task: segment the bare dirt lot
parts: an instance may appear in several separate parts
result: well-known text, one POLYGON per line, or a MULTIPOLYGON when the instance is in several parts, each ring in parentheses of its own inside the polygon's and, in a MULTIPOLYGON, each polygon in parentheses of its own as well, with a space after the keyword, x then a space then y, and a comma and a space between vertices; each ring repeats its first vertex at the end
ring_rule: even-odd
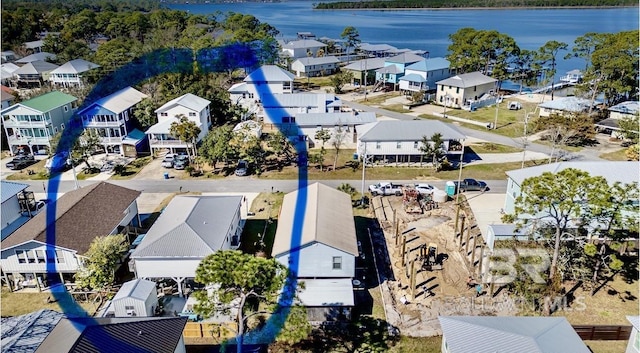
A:
POLYGON ((481 287, 481 295, 477 295, 476 288, 467 285, 469 277, 478 278, 482 239, 470 212, 462 237, 462 244, 455 230, 456 209, 454 201, 440 202, 436 208, 419 213, 405 213, 402 197, 391 196, 383 198, 379 197, 372 199, 372 206, 380 227, 372 231, 373 246, 376 251, 377 264, 380 275, 380 286, 387 319, 391 325, 399 329, 400 333, 407 336, 433 336, 442 334, 437 318, 440 315, 515 315, 516 309, 508 297, 501 295, 490 297, 487 292, 488 288, 481 287), (431 245, 437 245, 436 261, 438 265, 433 267, 423 266, 428 250, 431 245), (403 251, 406 257, 403 262, 403 251), (467 246, 467 236, 470 240, 467 246))

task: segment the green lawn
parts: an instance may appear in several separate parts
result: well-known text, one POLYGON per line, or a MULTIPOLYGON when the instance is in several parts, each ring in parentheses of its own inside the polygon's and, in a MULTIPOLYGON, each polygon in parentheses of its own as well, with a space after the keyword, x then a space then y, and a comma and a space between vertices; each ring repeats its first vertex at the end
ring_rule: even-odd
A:
POLYGON ((45 166, 46 160, 41 160, 36 163, 13 174, 7 176, 6 180, 47 180, 49 176, 47 171, 44 166, 45 166))
POLYGON ((150 155, 145 157, 141 157, 136 159, 130 163, 125 166, 125 170, 120 174, 113 174, 110 179, 115 180, 127 180, 132 178, 146 165, 151 162, 152 158, 150 155))
POLYGON ((484 153, 508 153, 521 152, 523 149, 510 146, 487 142, 480 143, 475 143, 465 147, 470 149, 477 154, 484 153))
POLYGON ((628 159, 625 152, 626 152, 626 148, 620 148, 622 149, 616 151, 602 154, 599 157, 606 160, 613 161, 627 161, 628 159))
POLYGON ((3 317, 16 316, 30 313, 36 310, 45 309, 49 309, 70 314, 82 315, 83 311, 93 315, 97 308, 95 304, 91 302, 75 302, 67 292, 58 294, 54 297, 51 293, 43 292, 25 293, 17 292, 11 292, 3 286, 1 293, 1 311, 3 317), (52 300, 57 299, 55 303, 48 303, 48 297, 52 300))

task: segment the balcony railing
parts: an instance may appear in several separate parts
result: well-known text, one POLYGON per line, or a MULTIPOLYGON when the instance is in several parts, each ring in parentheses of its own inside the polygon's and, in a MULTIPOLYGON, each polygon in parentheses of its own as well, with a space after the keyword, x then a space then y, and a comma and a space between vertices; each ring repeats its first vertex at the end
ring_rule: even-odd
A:
POLYGON ((20 144, 42 145, 43 144, 48 145, 50 140, 49 137, 38 137, 22 136, 18 137, 15 135, 13 135, 8 137, 8 142, 13 145, 20 144))
POLYGON ((95 127, 119 127, 125 124, 123 119, 120 120, 116 121, 101 121, 87 120, 83 120, 84 127, 90 128, 95 127))
POLYGON ((8 128, 45 128, 49 126, 50 126, 51 122, 46 120, 36 121, 23 121, 11 119, 9 119, 4 121, 4 125, 8 128))
POLYGON ((154 139, 150 139, 150 145, 155 146, 153 145, 160 146, 177 146, 181 145, 182 146, 186 146, 186 143, 180 140, 166 140, 154 139))
POLYGON ((101 137, 100 139, 101 143, 106 144, 119 144, 123 141, 125 137, 101 137))

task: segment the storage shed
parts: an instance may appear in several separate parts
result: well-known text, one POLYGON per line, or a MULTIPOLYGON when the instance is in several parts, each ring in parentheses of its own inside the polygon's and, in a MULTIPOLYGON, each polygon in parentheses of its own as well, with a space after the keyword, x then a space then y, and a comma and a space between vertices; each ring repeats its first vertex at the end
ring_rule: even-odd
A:
POLYGON ((142 279, 135 279, 125 283, 116 294, 112 300, 111 306, 116 317, 131 317, 135 316, 144 317, 150 317, 154 316, 154 312, 158 305, 158 302, 155 282, 142 279))

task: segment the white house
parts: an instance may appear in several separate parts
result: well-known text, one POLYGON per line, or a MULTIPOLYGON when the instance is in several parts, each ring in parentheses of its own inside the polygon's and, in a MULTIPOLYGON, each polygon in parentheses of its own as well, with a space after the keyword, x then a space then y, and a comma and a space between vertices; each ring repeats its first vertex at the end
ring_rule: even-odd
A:
POLYGON ((257 114, 258 118, 263 120, 266 123, 278 125, 285 125, 290 124, 290 127, 295 127, 296 120, 296 116, 300 114, 317 113, 335 113, 340 111, 342 106, 342 101, 332 93, 294 93, 292 94, 275 94, 265 96, 260 105, 260 109, 257 114))
POLYGON ((419 61, 406 67, 404 76, 400 78, 399 89, 406 92, 415 92, 435 90, 436 88, 436 82, 443 80, 452 76, 449 61, 441 57, 437 57, 419 61))
POLYGON ((57 65, 44 61, 33 61, 25 64, 13 72, 16 87, 33 87, 37 85, 39 87, 43 85, 45 81, 48 81, 52 71, 59 67, 57 65))
POLYGON ((133 109, 142 99, 147 98, 147 95, 131 87, 127 87, 90 103, 77 113, 82 118, 83 126, 89 133, 100 137, 100 141, 107 153, 113 153, 135 157, 137 153, 141 151, 145 139, 145 135, 135 128, 133 122, 133 109))
POLYGON ((12 79, 14 78, 14 72, 20 68, 20 67, 12 63, 4 63, 0 65, 0 76, 1 84, 3 85, 10 86, 14 83, 12 83, 12 79))
POLYGON ((183 283, 185 279, 194 278, 196 270, 201 260, 208 255, 220 250, 238 249, 243 226, 240 209, 243 201, 243 196, 177 196, 170 202, 131 256, 130 268, 135 274, 137 278, 147 279, 158 278, 171 278, 177 283, 180 296, 183 292, 183 283))
POLYGON ((638 183, 638 162, 615 161, 579 162, 562 162, 547 164, 521 169, 507 171, 507 186, 504 209, 505 213, 512 214, 514 210, 515 201, 521 193, 521 186, 523 181, 528 178, 538 176, 545 172, 555 173, 568 168, 578 169, 587 172, 592 176, 600 176, 605 178, 610 185, 619 182, 625 184, 638 183))
POLYGON ((266 96, 276 94, 293 93, 293 82, 296 75, 279 67, 274 65, 265 65, 252 72, 239 83, 235 84, 229 88, 230 98, 232 104, 238 104, 247 109, 254 108, 266 96))
POLYGON ((632 328, 631 332, 626 349, 625 353, 640 353, 640 336, 639 332, 640 328, 640 316, 626 316, 627 320, 632 324, 632 328))
POLYGON ((597 101, 592 101, 588 99, 573 96, 571 97, 563 97, 550 101, 544 102, 539 104, 539 116, 544 117, 550 116, 552 114, 557 114, 561 115, 575 113, 587 113, 591 107, 593 113, 596 107, 601 102, 597 101))
POLYGON ((208 132, 211 125, 211 119, 209 106, 211 102, 208 100, 189 93, 167 102, 155 111, 157 115, 158 123, 152 126, 145 132, 149 139, 150 147, 152 154, 159 149, 170 149, 172 153, 178 150, 183 150, 191 146, 192 142, 183 141, 175 137, 170 134, 171 125, 175 122, 179 122, 181 116, 187 117, 191 121, 200 129, 200 133, 197 138, 196 143, 202 140, 208 132))
POLYGON ((18 194, 22 193, 30 185, 6 181, 2 180, 0 182, 1 204, 0 213, 2 234, 1 232, 1 239, 3 240, 10 234, 27 221, 29 217, 23 217, 22 214, 20 204, 18 198, 18 194))
POLYGON ((301 302, 307 309, 308 319, 313 322, 331 321, 342 315, 349 317, 350 309, 354 304, 353 288, 351 282, 355 275, 355 266, 358 249, 350 195, 320 183, 315 183, 285 195, 283 201, 278 220, 278 225, 271 254, 278 262, 288 267, 297 277, 299 282, 305 282, 305 288, 300 295, 301 302), (304 214, 299 214, 302 209, 304 214))
POLYGON ((340 61, 334 56, 324 56, 320 57, 305 57, 296 59, 291 65, 291 70, 294 71, 297 77, 311 77, 331 75, 337 71, 340 61))
POLYGON ((317 56, 318 50, 323 49, 327 47, 327 45, 323 43, 313 39, 303 39, 301 40, 294 40, 282 45, 282 52, 284 56, 289 57, 293 59, 308 57, 310 52, 313 57, 317 56))
POLYGON ((158 300, 155 282, 142 279, 133 279, 123 284, 111 301, 110 309, 106 312, 113 312, 115 317, 150 317, 154 316, 155 310, 158 306, 158 300))
POLYGON ((608 118, 596 123, 596 127, 602 132, 606 133, 610 133, 612 137, 621 138, 621 130, 619 124, 620 120, 625 119, 630 119, 640 114, 640 101, 626 101, 608 108, 609 114, 608 118))
POLYGON ((442 338, 441 353, 469 352, 480 353, 507 352, 534 353, 562 352, 567 353, 587 353, 591 352, 565 317, 516 317, 494 316, 439 316, 438 319, 442 328, 442 338))
POLYGON ((72 86, 81 86, 84 84, 81 74, 100 67, 100 66, 91 62, 81 59, 75 59, 66 63, 50 72, 49 80, 55 85, 67 87, 72 86))
MULTIPOLYGON (((377 121, 375 112, 363 112, 351 111, 353 112, 321 113, 314 113, 298 114, 295 116, 297 128, 297 139, 308 141, 309 148, 317 148, 322 145, 322 141, 315 138, 316 133, 320 130, 327 130, 332 138, 338 132, 344 135, 342 148, 355 148, 357 144, 357 127, 364 124, 373 123, 377 121)), ((330 141, 326 142, 328 148, 330 141)))
POLYGON ((350 72, 352 75, 352 80, 351 84, 358 85, 362 85, 366 83, 368 85, 375 83, 376 74, 376 70, 377 70, 385 66, 385 58, 367 58, 360 60, 354 61, 348 64, 340 69, 344 72, 350 72))
POLYGON ((76 108, 77 98, 58 91, 53 91, 3 109, 0 113, 2 116, 5 136, 13 154, 19 149, 35 153, 49 149, 52 136, 63 130, 68 123, 76 108))
POLYGON ((448 107, 458 108, 462 108, 471 104, 471 102, 480 100, 486 95, 490 95, 495 92, 497 80, 478 72, 470 72, 472 73, 459 74, 436 82, 437 87, 436 96, 437 103, 448 107))
POLYGON ((417 163, 423 160, 423 154, 420 150, 424 136, 428 139, 436 133, 442 134, 443 143, 442 148, 446 154, 459 155, 464 152, 462 146, 466 136, 453 125, 434 120, 388 120, 357 126, 358 133, 357 152, 359 156, 366 156, 368 163, 417 163))
POLYGON ((82 267, 83 257, 95 237, 120 233, 129 225, 140 225, 136 200, 140 192, 104 182, 100 182, 66 193, 57 200, 50 203, 39 213, 0 243, 1 250, 0 266, 7 282, 15 289, 26 287, 44 288, 56 283, 73 282, 73 275, 82 267), (56 206, 55 219, 55 243, 49 244, 47 208, 56 206), (55 263, 55 273, 50 272, 52 263, 55 263))

